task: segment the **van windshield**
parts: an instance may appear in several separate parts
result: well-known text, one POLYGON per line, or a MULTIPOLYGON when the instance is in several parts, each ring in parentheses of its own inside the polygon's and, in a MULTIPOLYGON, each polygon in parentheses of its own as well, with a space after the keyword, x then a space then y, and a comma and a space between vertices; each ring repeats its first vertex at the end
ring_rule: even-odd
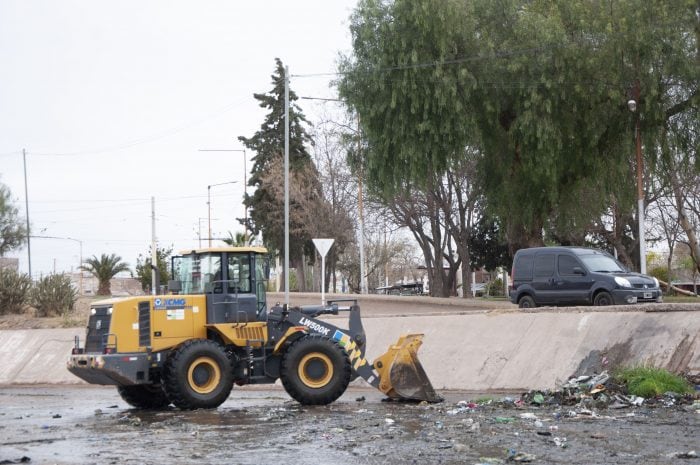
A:
POLYGON ((590 271, 595 272, 612 273, 628 271, 617 261, 610 256, 598 254, 587 254, 585 255, 580 255, 579 257, 590 271))

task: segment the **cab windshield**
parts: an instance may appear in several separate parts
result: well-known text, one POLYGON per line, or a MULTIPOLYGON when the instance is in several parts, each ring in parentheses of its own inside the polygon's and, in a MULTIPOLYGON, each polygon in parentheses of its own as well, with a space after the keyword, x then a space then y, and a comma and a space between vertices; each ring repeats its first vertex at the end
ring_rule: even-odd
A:
POLYGON ((589 270, 593 272, 612 273, 627 272, 627 270, 616 260, 608 255, 596 254, 587 254, 578 256, 584 263, 589 270))
POLYGON ((194 254, 180 257, 174 257, 173 262, 173 279, 181 282, 181 292, 185 294, 200 294, 208 291, 215 281, 221 281, 221 258, 220 254, 194 254))

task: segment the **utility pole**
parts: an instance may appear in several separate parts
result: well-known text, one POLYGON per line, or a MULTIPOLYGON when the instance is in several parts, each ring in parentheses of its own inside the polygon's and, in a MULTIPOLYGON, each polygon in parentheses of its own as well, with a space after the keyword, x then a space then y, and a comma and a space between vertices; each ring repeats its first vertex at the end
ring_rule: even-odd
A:
POLYGON ((151 198, 152 214, 152 238, 151 251, 152 287, 152 295, 157 295, 157 275, 158 271, 157 264, 157 253, 156 230, 155 207, 155 199, 154 197, 151 198))
POLYGON ((24 174, 25 196, 26 227, 27 241, 28 263, 28 271, 31 280, 32 278, 31 256, 30 223, 29 215, 28 198, 28 191, 26 161, 26 149, 22 149, 23 158, 24 174))
POLYGON ((637 203, 638 213, 638 229, 639 243, 640 265, 640 273, 646 274, 646 255, 645 232, 644 190, 643 189, 643 161, 641 147, 640 114, 637 110, 640 105, 640 94, 641 92, 639 79, 637 79, 632 90, 632 98, 628 103, 628 109, 635 114, 636 121, 635 126, 636 162, 637 203))
POLYGON ((284 146, 284 270, 285 304, 289 306, 289 213, 289 68, 285 65, 284 88, 284 97, 285 101, 284 116, 284 135, 285 139, 284 146))

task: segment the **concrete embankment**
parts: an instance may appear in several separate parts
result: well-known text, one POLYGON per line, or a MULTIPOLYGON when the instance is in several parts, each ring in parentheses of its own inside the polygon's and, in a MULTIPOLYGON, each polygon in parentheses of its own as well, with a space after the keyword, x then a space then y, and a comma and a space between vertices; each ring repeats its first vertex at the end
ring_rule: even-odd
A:
MULTIPOLYGON (((664 304, 634 307, 608 307, 600 310, 588 308, 544 309, 526 313, 511 309, 473 310, 462 312, 455 308, 436 313, 424 314, 411 312, 411 299, 397 298, 400 305, 407 310, 404 316, 386 316, 385 312, 363 319, 368 341, 367 354, 369 360, 377 357, 403 333, 412 332, 426 334, 419 357, 434 386, 439 389, 463 389, 480 391, 554 388, 558 382, 566 380, 569 376, 618 366, 646 363, 680 372, 700 373, 700 306, 664 304)), ((64 367, 76 334, 84 339, 84 328, 69 329, 0 331, 0 384, 43 383, 80 383, 64 367)), ((333 317, 333 323, 344 327, 345 322, 333 317)))

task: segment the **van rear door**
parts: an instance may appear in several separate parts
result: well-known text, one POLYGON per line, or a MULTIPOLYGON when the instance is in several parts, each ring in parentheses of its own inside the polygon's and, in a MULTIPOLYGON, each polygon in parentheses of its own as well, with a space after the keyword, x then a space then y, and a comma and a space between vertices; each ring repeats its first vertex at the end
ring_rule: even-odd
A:
POLYGON ((535 258, 533 274, 532 286, 536 293, 535 298, 538 305, 543 304, 551 304, 556 302, 555 267, 555 254, 551 252, 541 252, 536 254, 535 258))

